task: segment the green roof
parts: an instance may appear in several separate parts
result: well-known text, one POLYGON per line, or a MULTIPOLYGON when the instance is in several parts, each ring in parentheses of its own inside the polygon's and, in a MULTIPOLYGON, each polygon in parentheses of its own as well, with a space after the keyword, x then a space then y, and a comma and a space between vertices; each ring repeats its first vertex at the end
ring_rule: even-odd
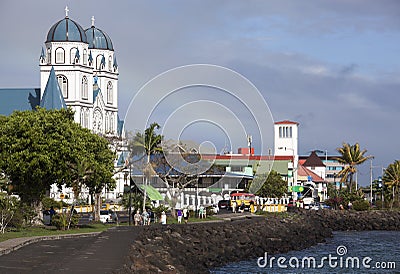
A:
POLYGON ((146 189, 146 193, 149 198, 154 201, 159 200, 164 200, 161 194, 153 187, 149 185, 144 186, 146 185, 140 184, 142 185, 138 185, 143 192, 145 188, 146 189))

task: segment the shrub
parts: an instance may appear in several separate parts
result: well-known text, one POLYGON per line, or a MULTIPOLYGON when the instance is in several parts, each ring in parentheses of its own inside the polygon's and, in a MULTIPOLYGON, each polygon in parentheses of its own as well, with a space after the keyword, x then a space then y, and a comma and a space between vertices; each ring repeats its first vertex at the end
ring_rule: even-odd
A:
POLYGON ((9 224, 9 226, 19 230, 24 227, 32 225, 34 219, 36 215, 36 214, 31 206, 19 202, 18 205, 19 207, 15 212, 9 224))
MULTIPOLYGON (((67 229, 70 216, 70 214, 68 213, 60 213, 62 214, 57 214, 53 216, 52 215, 51 223, 52 225, 57 227, 57 229, 61 230, 65 230, 67 229)), ((70 227, 74 227, 78 224, 80 217, 78 214, 73 214, 72 216, 71 223, 70 227)))
POLYGON ((366 200, 357 200, 353 202, 353 209, 357 211, 362 211, 369 210, 370 208, 370 203, 366 200))

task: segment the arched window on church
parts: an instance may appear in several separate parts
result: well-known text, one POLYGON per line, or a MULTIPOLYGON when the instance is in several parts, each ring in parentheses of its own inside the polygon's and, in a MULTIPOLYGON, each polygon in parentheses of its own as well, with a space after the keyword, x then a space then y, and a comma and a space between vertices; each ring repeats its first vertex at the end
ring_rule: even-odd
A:
POLYGON ((47 64, 51 64, 51 48, 47 48, 47 64))
POLYGON ((114 134, 114 117, 113 113, 110 113, 109 119, 110 117, 110 124, 109 122, 110 126, 110 130, 109 130, 111 134, 114 134))
POLYGON ((105 132, 106 134, 109 133, 109 114, 110 113, 106 112, 105 117, 105 132))
POLYGON ((80 113, 80 125, 83 127, 85 127, 85 112, 84 108, 81 108, 80 113))
POLYGON ((84 76, 82 77, 81 90, 81 95, 82 99, 88 99, 88 81, 86 76, 84 76))
POLYGON ((99 54, 98 56, 97 54, 96 61, 96 67, 99 71, 100 70, 104 69, 105 61, 103 60, 104 56, 103 54, 99 54))
POLYGON ((85 128, 89 128, 89 109, 86 109, 85 111, 84 122, 84 126, 85 128))
POLYGON ((79 61, 77 59, 76 61, 75 55, 76 57, 77 48, 71 48, 70 53, 70 64, 75 64, 79 61))
POLYGON ((58 83, 60 87, 64 98, 68 98, 68 80, 66 76, 62 75, 57 75, 57 77, 58 83))
POLYGON ((112 104, 113 102, 113 86, 110 80, 107 85, 107 102, 108 104, 112 104))
POLYGON ((56 54, 56 63, 61 64, 65 63, 65 51, 62 47, 58 47, 60 48, 57 48, 55 52, 56 54))
POLYGON ((85 48, 83 51, 83 64, 86 65, 87 65, 87 61, 88 57, 87 55, 87 51, 85 48))
POLYGON ((108 62, 108 70, 111 71, 112 71, 112 57, 113 56, 109 55, 108 62))

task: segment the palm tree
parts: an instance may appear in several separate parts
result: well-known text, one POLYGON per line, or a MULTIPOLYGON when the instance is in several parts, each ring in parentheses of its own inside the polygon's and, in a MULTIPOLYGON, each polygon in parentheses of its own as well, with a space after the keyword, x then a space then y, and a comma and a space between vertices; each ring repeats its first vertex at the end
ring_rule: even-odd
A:
POLYGON ((83 185, 89 178, 93 173, 92 168, 89 162, 85 159, 81 160, 78 160, 74 163, 69 164, 72 176, 71 183, 71 185, 74 195, 73 201, 68 223, 68 229, 70 228, 73 212, 74 207, 83 185))
POLYGON ((151 176, 155 173, 150 162, 150 158, 152 154, 158 153, 162 151, 161 144, 163 137, 155 132, 161 127, 158 123, 153 123, 145 130, 144 134, 137 132, 133 139, 129 145, 129 149, 132 155, 138 155, 143 154, 146 158, 146 164, 143 170, 145 177, 144 195, 143 202, 143 212, 145 209, 147 192, 146 194, 146 186, 147 186, 151 176))
POLYGON ((393 198, 391 203, 391 207, 392 209, 393 205, 396 197, 398 203, 399 199, 399 195, 400 177, 400 161, 396 160, 395 162, 389 165, 386 169, 382 179, 383 179, 384 184, 392 188, 393 196, 393 198))
MULTIPOLYGON (((343 143, 343 145, 341 148, 337 148, 337 150, 342 156, 337 158, 338 162, 345 165, 344 169, 337 174, 341 177, 340 183, 346 182, 349 192, 353 192, 353 176, 357 171, 357 166, 363 163, 373 156, 363 156, 368 150, 360 150, 360 147, 358 143, 351 145, 347 143, 343 143)), ((357 186, 357 181, 356 184, 357 186)))

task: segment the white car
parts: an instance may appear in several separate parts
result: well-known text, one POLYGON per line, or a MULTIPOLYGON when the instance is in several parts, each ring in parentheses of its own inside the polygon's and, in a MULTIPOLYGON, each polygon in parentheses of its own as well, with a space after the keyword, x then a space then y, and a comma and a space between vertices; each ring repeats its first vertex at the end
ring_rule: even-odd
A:
POLYGON ((100 222, 104 223, 108 223, 115 222, 117 218, 116 213, 110 210, 101 210, 100 213, 100 222))

